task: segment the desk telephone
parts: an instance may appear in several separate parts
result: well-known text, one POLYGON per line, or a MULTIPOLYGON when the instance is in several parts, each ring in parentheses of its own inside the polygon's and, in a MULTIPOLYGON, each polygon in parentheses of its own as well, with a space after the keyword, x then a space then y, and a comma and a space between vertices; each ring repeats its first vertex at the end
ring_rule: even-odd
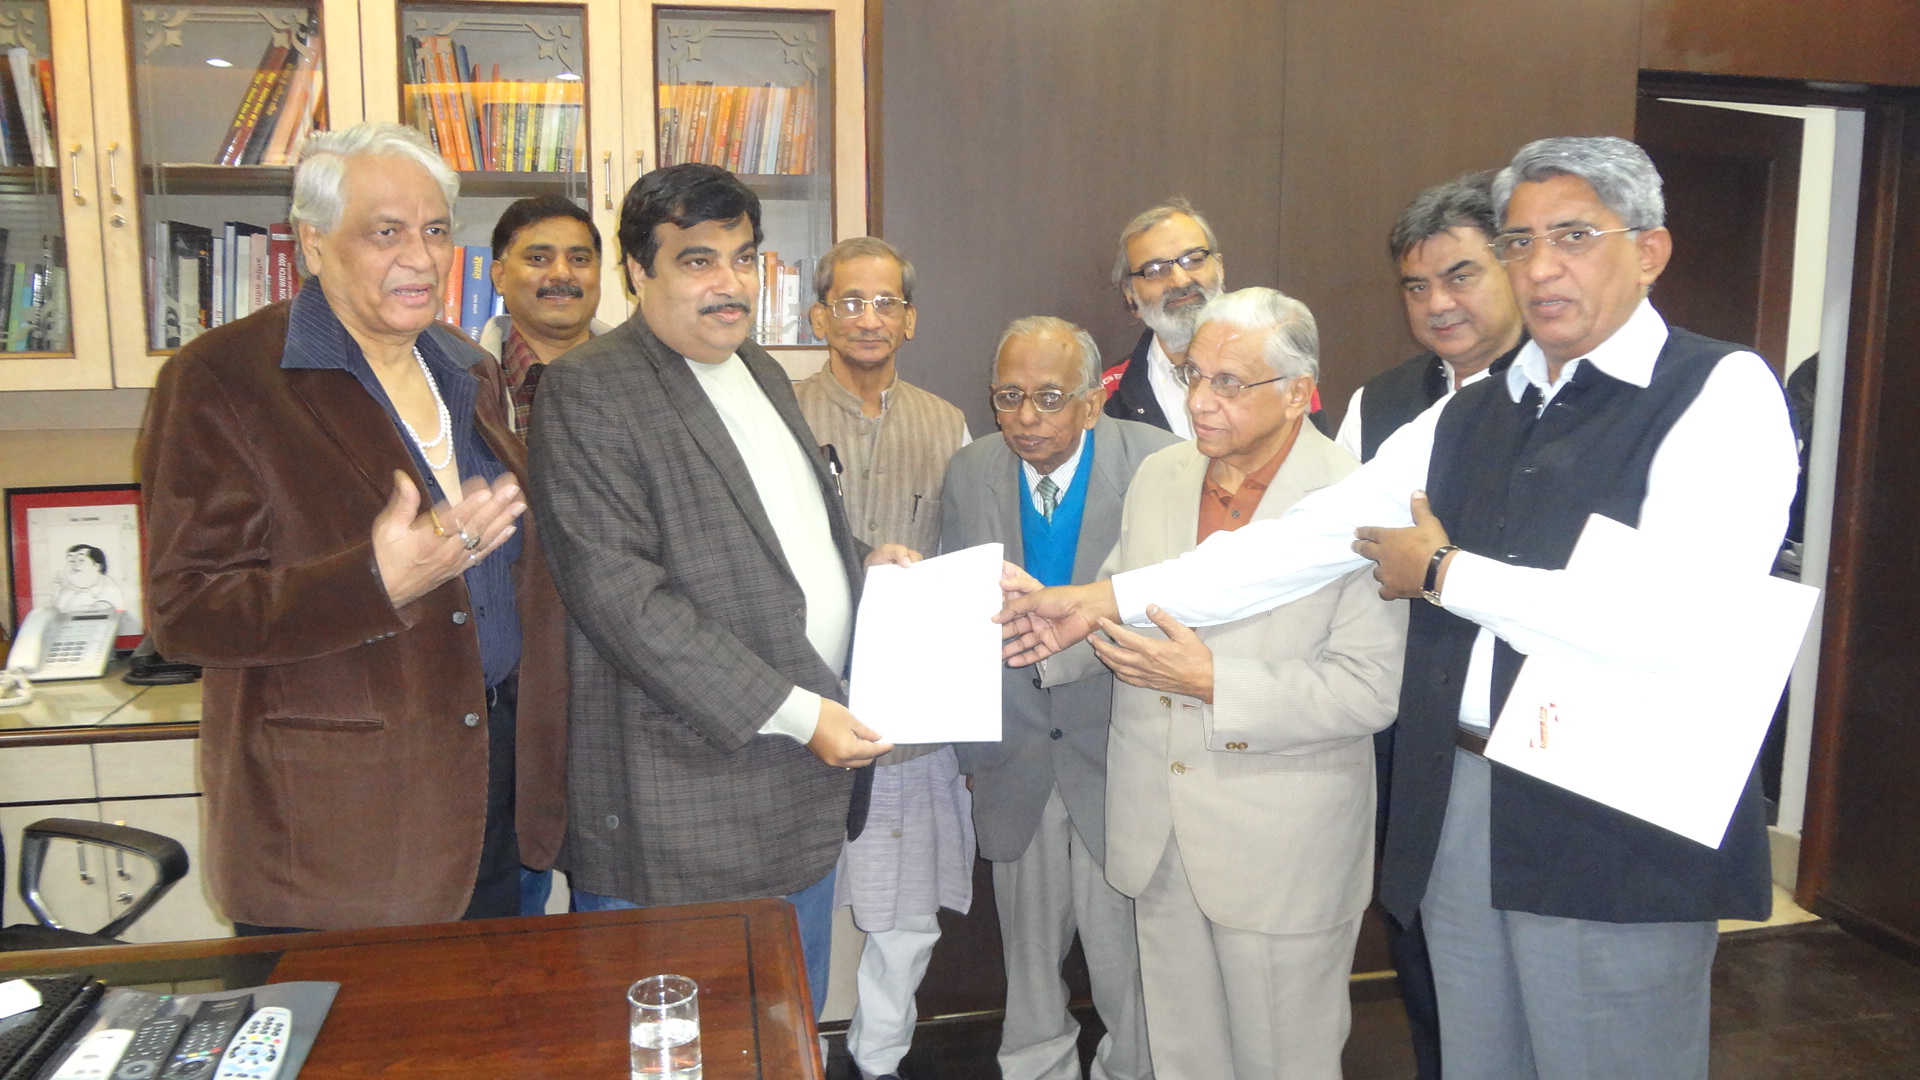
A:
POLYGON ((66 613, 40 607, 29 613, 20 625, 7 659, 7 669, 20 671, 36 681, 94 678, 101 676, 112 655, 121 619, 119 611, 66 613))

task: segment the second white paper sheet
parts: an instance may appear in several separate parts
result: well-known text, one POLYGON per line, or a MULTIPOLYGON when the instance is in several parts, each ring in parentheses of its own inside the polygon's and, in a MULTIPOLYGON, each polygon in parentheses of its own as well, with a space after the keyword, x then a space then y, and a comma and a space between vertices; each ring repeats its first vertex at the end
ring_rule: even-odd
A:
POLYGON ((1818 590, 1774 577, 1718 578, 1677 568, 1691 565, 1652 548, 1635 529, 1593 514, 1566 567, 1591 589, 1641 596, 1646 622, 1681 641, 1662 670, 1607 665, 1545 649, 1526 658, 1486 749, 1487 757, 1712 847, 1720 846, 1806 630, 1818 590))
POLYGON ((1001 607, 1002 544, 978 545, 904 567, 888 565, 869 568, 856 618, 852 656, 849 709, 856 718, 894 744, 912 744, 999 740, 1001 736, 1001 628, 990 620, 1001 607))

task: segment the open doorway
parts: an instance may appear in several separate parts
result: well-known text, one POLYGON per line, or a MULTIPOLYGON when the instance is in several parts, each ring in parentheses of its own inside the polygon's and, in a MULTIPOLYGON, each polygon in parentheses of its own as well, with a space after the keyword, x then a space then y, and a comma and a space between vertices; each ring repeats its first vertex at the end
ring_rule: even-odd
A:
MULTIPOLYGON (((1692 98, 1642 89, 1635 134, 1664 175, 1669 222, 1678 237, 1673 261, 1656 287, 1656 302, 1668 321, 1718 338, 1751 344, 1784 381, 1800 447, 1801 483, 1776 573, 1820 586, 1827 580, 1860 199, 1866 116, 1861 109, 1692 98)), ((1761 757, 1762 780, 1770 806, 1774 878, 1784 888, 1795 889, 1806 806, 1823 618, 1816 612, 1761 757)))

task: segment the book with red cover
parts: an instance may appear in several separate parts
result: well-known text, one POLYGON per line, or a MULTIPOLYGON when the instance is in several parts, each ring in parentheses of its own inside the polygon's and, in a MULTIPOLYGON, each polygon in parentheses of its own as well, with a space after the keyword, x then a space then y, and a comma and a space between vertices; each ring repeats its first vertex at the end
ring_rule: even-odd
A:
POLYGON ((298 276, 295 266, 295 233, 291 224, 282 222, 271 225, 268 230, 268 270, 269 276, 268 297, 269 303, 292 298, 297 287, 298 276))
POLYGON ((238 165, 258 122, 264 105, 285 66, 287 54, 292 50, 276 35, 263 58, 237 111, 218 161, 221 165, 238 165))

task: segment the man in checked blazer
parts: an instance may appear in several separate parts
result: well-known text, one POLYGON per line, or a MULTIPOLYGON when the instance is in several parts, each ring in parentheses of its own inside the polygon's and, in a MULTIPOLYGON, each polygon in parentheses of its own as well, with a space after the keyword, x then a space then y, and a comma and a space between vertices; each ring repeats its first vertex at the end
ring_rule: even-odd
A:
MULTIPOLYGON (((1108 886, 1103 871, 1107 726, 1113 683, 1105 671, 1071 684, 1042 690, 1032 669, 1004 669, 1002 741, 956 744, 962 770, 972 778, 978 851, 993 863, 994 894, 1002 932, 1009 995, 998 1058, 1004 1080, 1079 1080, 1078 1024, 1070 1014, 1061 966, 1077 931, 1087 960, 1094 1002, 1107 1031, 1094 1055, 1092 1080, 1146 1080, 1150 1077, 1131 901, 1108 886)), ((1001 438, 978 439, 954 455, 943 482, 942 551, 1001 541, 1007 558, 1044 583, 1089 582, 1117 537, 1122 499, 1141 461, 1176 438, 1155 426, 1103 416, 1098 350, 1086 331, 1061 319, 1039 316, 1014 321, 1001 338, 990 387, 1001 438)))
MULTIPOLYGON (((748 339, 758 287, 759 200, 740 180, 716 166, 689 164, 655 170, 635 184, 624 201, 618 233, 639 311, 623 325, 571 351, 547 371, 535 404, 530 502, 542 530, 552 529, 549 563, 570 617, 569 831, 561 858, 581 910, 775 896, 795 902, 815 1004, 824 999, 835 863, 847 833, 864 819, 859 770, 890 748, 846 710, 844 672, 864 548, 854 538, 783 369, 748 339)), ((873 556, 907 558, 895 544, 873 556)))

